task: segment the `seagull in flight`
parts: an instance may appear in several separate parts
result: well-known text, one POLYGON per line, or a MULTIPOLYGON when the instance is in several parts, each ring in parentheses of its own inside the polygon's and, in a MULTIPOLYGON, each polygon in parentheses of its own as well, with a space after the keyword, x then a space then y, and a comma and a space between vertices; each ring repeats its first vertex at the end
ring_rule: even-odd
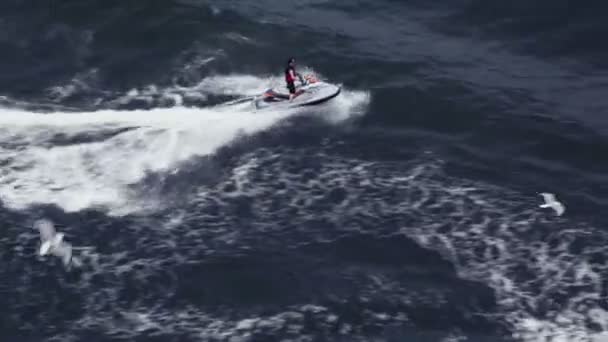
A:
POLYGON ((49 254, 62 258, 64 265, 68 265, 72 258, 72 249, 71 245, 63 240, 65 234, 56 232, 54 228, 53 223, 47 220, 39 220, 33 225, 40 232, 41 243, 39 251, 39 255, 43 256, 49 254))
POLYGON ((558 201, 557 200, 554 194, 548 193, 541 193, 540 195, 542 196, 545 202, 545 203, 538 206, 541 208, 550 208, 554 210, 558 216, 560 216, 564 213, 565 209, 564 205, 558 201))

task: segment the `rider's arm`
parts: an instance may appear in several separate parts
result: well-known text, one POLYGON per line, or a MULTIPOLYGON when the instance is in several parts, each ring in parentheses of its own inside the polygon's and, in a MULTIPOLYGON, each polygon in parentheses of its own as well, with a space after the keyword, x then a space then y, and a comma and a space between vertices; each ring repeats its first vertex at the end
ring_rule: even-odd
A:
MULTIPOLYGON (((305 82, 304 78, 303 77, 300 73, 294 72, 297 77, 297 78, 300 82, 300 83, 304 84, 305 82)), ((294 78, 295 80, 295 77, 294 78)))

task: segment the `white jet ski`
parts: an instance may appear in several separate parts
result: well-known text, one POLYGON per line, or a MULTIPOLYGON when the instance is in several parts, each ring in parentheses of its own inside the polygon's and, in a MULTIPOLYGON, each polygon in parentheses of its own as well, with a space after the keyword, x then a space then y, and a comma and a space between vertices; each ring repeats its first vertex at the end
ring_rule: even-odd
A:
POLYGON ((256 109, 275 108, 289 108, 314 105, 327 101, 339 95, 342 87, 317 80, 313 75, 308 75, 300 79, 300 84, 296 86, 296 96, 289 102, 289 93, 285 92, 280 92, 274 89, 269 89, 264 93, 253 100, 256 109))

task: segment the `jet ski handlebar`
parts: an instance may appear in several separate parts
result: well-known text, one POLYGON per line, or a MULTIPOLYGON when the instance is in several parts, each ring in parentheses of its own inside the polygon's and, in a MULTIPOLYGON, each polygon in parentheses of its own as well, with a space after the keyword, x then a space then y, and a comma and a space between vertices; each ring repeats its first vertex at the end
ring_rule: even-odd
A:
POLYGON ((310 74, 303 77, 301 74, 298 74, 299 79, 301 84, 304 85, 306 85, 317 82, 317 78, 314 75, 310 74))

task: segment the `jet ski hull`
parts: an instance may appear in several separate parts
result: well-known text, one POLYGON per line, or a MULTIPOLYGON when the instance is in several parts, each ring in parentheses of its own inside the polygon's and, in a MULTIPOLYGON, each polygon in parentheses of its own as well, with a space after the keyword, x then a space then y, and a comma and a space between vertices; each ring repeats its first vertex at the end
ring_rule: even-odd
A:
POLYGON ((270 89, 263 95, 254 99, 254 104, 256 109, 277 108, 290 108, 316 105, 327 101, 339 95, 341 91, 341 87, 336 85, 322 82, 318 82, 300 87, 296 90, 299 95, 289 102, 289 95, 278 92, 273 89, 270 89))

